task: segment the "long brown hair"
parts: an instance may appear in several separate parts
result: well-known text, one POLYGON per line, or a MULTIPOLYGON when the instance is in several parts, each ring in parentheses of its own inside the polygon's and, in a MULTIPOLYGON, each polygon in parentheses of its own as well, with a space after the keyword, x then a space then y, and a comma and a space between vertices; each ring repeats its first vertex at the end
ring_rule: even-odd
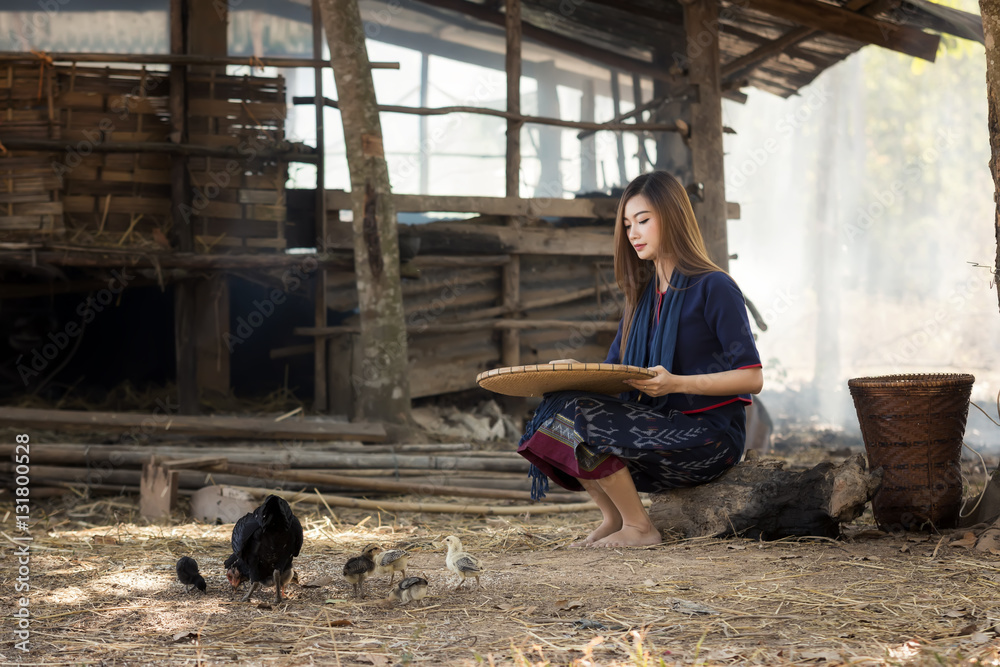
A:
POLYGON ((623 333, 621 341, 621 359, 624 360, 624 353, 638 302, 650 278, 655 275, 655 267, 651 261, 639 259, 628 238, 623 222, 625 206, 635 196, 642 195, 656 214, 660 227, 658 255, 674 254, 677 270, 688 277, 723 270, 710 260, 686 190, 676 177, 665 171, 659 170, 640 175, 630 182, 623 192, 617 211, 614 234, 614 261, 616 280, 625 298, 623 317, 623 333))

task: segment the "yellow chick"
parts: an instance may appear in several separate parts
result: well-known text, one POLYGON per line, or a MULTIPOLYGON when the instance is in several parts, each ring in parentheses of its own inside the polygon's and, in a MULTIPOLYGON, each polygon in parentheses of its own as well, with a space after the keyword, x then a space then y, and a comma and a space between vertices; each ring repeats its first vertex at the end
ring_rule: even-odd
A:
POLYGON ((397 549, 392 549, 381 553, 376 559, 376 568, 375 575, 382 575, 387 572, 391 574, 390 583, 391 587, 396 572, 401 572, 404 579, 406 578, 406 572, 407 562, 409 555, 405 550, 397 549))
POLYGON ((345 564, 343 570, 343 575, 348 582, 352 584, 353 589, 352 591, 355 596, 364 596, 364 582, 367 577, 375 571, 375 563, 374 559, 377 553, 381 550, 379 546, 374 544, 369 544, 363 550, 361 555, 350 559, 345 564))
POLYGON ((409 577, 404 579, 394 588, 389 592, 388 601, 397 601, 404 605, 414 600, 421 601, 426 595, 428 586, 428 582, 424 579, 420 577, 409 577))
POLYGON ((482 588, 479 578, 482 568, 480 560, 464 550, 461 541, 455 536, 447 536, 444 541, 448 548, 448 552, 446 556, 446 567, 460 576, 460 582, 455 588, 456 590, 462 586, 467 577, 475 577, 478 586, 482 588))

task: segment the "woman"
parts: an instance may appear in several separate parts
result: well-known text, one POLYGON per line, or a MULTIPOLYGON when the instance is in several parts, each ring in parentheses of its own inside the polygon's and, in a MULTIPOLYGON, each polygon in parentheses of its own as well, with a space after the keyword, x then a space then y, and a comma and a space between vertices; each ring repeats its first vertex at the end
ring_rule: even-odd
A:
POLYGON ((536 412, 517 450, 532 463, 533 495, 543 495, 549 479, 570 490, 586 490, 603 513, 602 523, 576 546, 635 546, 657 544, 662 540, 640 501, 638 491, 653 492, 702 484, 718 477, 741 459, 745 437, 745 407, 762 388, 763 375, 741 292, 731 277, 709 259, 686 192, 678 180, 660 170, 637 177, 625 189, 618 209, 614 237, 615 277, 625 297, 624 313, 605 363, 621 363, 648 368, 656 377, 627 382, 635 391, 616 397, 580 392, 548 393, 536 412))

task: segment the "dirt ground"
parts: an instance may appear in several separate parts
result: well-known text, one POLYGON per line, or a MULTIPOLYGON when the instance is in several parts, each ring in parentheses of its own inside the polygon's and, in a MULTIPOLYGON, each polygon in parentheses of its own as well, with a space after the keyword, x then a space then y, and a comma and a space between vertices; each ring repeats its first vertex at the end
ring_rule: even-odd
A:
POLYGON ((8 496, 0 505, 5 553, 2 575, 4 633, 0 640, 0 663, 132 665, 499 665, 789 665, 998 665, 1000 656, 1000 555, 963 547, 963 531, 891 535, 876 530, 869 513, 847 527, 842 540, 808 539, 764 542, 736 539, 667 540, 658 547, 622 550, 568 549, 597 521, 598 513, 504 517, 329 510, 309 504, 292 504, 305 527, 305 547, 295 563, 302 586, 289 585, 290 600, 274 606, 270 587, 245 604, 230 594, 222 567, 233 526, 190 523, 180 512, 173 526, 151 526, 138 519, 137 500, 126 497, 62 499, 35 503, 30 566, 30 653, 16 650, 11 614, 16 610, 13 508, 8 496), (374 578, 365 600, 354 600, 341 573, 344 562, 369 542, 411 550, 409 573, 425 577, 431 586, 423 605, 386 603, 387 578, 374 578), (458 590, 435 540, 454 533, 486 564, 480 589, 471 580, 458 590), (196 558, 207 581, 208 593, 185 594, 175 577, 174 564, 182 554, 196 558))

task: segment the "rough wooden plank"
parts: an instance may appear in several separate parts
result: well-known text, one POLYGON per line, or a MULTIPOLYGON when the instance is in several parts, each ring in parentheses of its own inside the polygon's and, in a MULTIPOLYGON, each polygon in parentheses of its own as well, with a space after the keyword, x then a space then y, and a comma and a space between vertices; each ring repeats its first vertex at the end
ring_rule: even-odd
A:
POLYGON ((694 211, 701 230, 710 259, 724 270, 728 269, 729 254, 727 237, 722 114, 719 61, 720 55, 718 32, 706 30, 705 26, 718 24, 720 0, 694 0, 684 6, 684 17, 688 46, 687 50, 689 81, 699 89, 698 100, 691 103, 691 118, 690 145, 693 180, 704 185, 702 202, 694 202, 694 211))
POLYGON ((168 518, 176 507, 179 485, 179 473, 169 470, 157 464, 155 458, 143 466, 140 484, 140 515, 152 521, 168 518))
POLYGON ((151 253, 91 251, 68 247, 61 249, 57 247, 51 250, 37 250, 33 252, 22 250, 0 251, 0 260, 29 263, 34 262, 63 266, 118 268, 127 267, 197 269, 195 270, 274 269, 296 267, 328 266, 349 269, 353 263, 348 256, 327 254, 311 255, 213 254, 155 252, 151 253))
POLYGON ((287 421, 276 423, 268 419, 218 416, 185 416, 179 415, 50 410, 6 407, 0 407, 0 423, 27 428, 58 430, 79 430, 101 432, 139 433, 151 428, 156 432, 185 434, 216 437, 235 437, 251 439, 277 439, 284 438, 304 440, 358 440, 368 442, 379 442, 385 440, 385 429, 379 423, 350 423, 306 421, 296 422, 287 421))
POLYGON ((817 0, 799 0, 792 2, 781 0, 749 0, 742 6, 761 11, 806 26, 853 40, 876 45, 929 61, 934 62, 941 36, 926 33, 915 27, 881 21, 817 0))
MULTIPOLYGON (((456 212, 473 212, 487 215, 540 217, 545 216, 561 217, 614 218, 618 200, 610 197, 569 199, 554 198, 526 199, 508 197, 416 195, 393 195, 393 201, 398 212, 418 212, 433 211, 456 212)), ((349 209, 350 194, 340 190, 327 190, 327 211, 349 209)))

